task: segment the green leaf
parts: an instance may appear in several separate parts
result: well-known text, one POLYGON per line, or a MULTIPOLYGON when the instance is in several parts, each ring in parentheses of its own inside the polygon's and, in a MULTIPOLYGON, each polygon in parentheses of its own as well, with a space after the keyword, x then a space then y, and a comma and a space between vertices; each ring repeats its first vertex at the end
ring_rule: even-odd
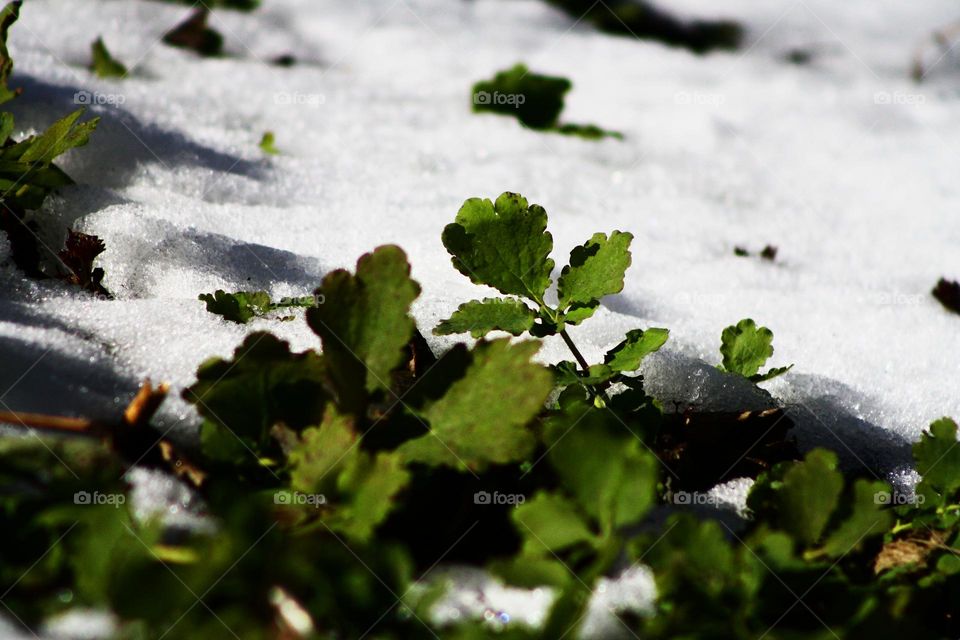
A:
POLYGON ((802 462, 782 463, 760 478, 751 490, 747 504, 761 518, 772 518, 778 527, 807 547, 819 541, 831 516, 839 505, 844 483, 842 474, 837 470, 837 457, 835 453, 822 449, 814 449, 807 454, 802 462))
POLYGON ((279 150, 275 145, 275 134, 271 131, 266 131, 263 135, 259 143, 259 146, 262 151, 270 155, 279 155, 279 150))
POLYGON ((5 112, 0 112, 0 147, 12 136, 15 124, 13 113, 5 112))
POLYGON ((79 109, 52 124, 44 133, 24 141, 26 147, 19 160, 25 163, 51 163, 54 159, 72 148, 83 146, 89 141, 89 137, 99 123, 99 117, 78 124, 78 120, 83 114, 85 109, 79 109))
POLYGON ((714 520, 700 520, 690 514, 676 514, 667 521, 663 534, 642 537, 631 544, 631 555, 641 560, 653 569, 660 599, 681 597, 681 601, 698 602, 697 593, 702 593, 712 598, 718 596, 739 579, 736 565, 737 557, 728 539, 727 530, 714 520))
POLYGON ((198 412, 208 421, 228 429, 255 448, 270 441, 270 428, 281 421, 295 430, 320 423, 326 401, 324 386, 325 368, 319 356, 313 352, 291 353, 288 344, 267 333, 251 333, 235 351, 232 360, 214 358, 201 365, 197 372, 197 381, 183 392, 184 399, 196 406, 198 412))
POLYGON ((536 314, 521 301, 514 298, 506 298, 494 299, 488 298, 481 301, 474 300, 460 305, 457 311, 448 319, 441 322, 434 330, 434 335, 447 335, 469 332, 473 338, 481 338, 491 331, 500 330, 518 336, 531 328, 536 320, 536 314))
POLYGON ((634 371, 638 369, 643 359, 648 355, 660 349, 669 337, 669 330, 662 328, 650 328, 644 331, 639 329, 628 331, 626 335, 626 339, 608 352, 605 357, 605 362, 611 369, 621 372, 634 371))
POLYGON ((597 385, 612 380, 618 373, 605 364, 591 365, 586 375, 581 371, 578 364, 572 361, 562 361, 551 367, 555 377, 557 386, 569 386, 574 384, 589 385, 597 385))
POLYGON ((599 140, 608 137, 620 140, 624 139, 623 134, 617 131, 608 130, 592 124, 586 124, 564 123, 553 129, 558 133, 574 136, 589 140, 599 140))
POLYGON ((512 346, 508 338, 480 343, 471 351, 471 361, 463 377, 452 384, 442 397, 426 405, 418 414, 430 425, 430 433, 404 443, 399 449, 409 461, 460 468, 464 464, 471 468, 478 468, 490 463, 501 464, 523 460, 532 452, 535 442, 533 434, 525 427, 539 412, 552 388, 552 379, 547 369, 530 361, 540 346, 534 342, 522 342, 512 346))
POLYGON ((365 404, 366 394, 377 389, 389 389, 391 372, 403 362, 405 348, 415 331, 415 324, 409 313, 410 306, 420 293, 420 287, 410 276, 410 268, 405 253, 397 246, 387 245, 361 257, 357 263, 356 276, 345 270, 336 270, 326 276, 315 294, 324 302, 307 311, 307 323, 322 339, 324 357, 329 363, 330 377, 336 389, 341 408, 352 413, 360 412, 365 404))
POLYGON ((771 379, 788 371, 793 366, 772 369, 763 374, 758 374, 759 370, 772 355, 774 351, 772 344, 773 334, 767 327, 758 327, 752 319, 743 319, 735 326, 728 326, 722 333, 722 344, 720 350, 723 357, 721 369, 728 372, 740 374, 756 383, 771 379))
POLYGON ((227 293, 222 290, 218 290, 213 294, 200 294, 198 299, 206 303, 206 310, 211 313, 222 316, 225 320, 243 324, 255 317, 262 315, 268 311, 271 303, 268 293, 261 291, 227 293))
POLYGON ((389 513, 394 505, 394 496, 408 484, 410 477, 399 455, 392 453, 369 454, 361 449, 352 417, 340 414, 332 407, 327 407, 322 425, 304 430, 299 444, 289 454, 291 488, 307 493, 321 493, 333 512, 324 515, 323 520, 330 528, 361 542, 368 540, 376 527, 389 513))
POLYGON ((960 573, 960 558, 952 554, 945 554, 939 558, 936 564, 937 571, 949 575, 954 575, 960 573))
POLYGON ((338 479, 338 488, 344 503, 328 521, 330 527, 360 542, 368 541, 375 529, 389 514, 395 505, 395 497, 409 482, 410 476, 400 455, 393 453, 379 453, 375 455, 358 451, 357 455, 349 457, 344 469, 338 479))
POLYGON ((6 103, 20 94, 20 89, 10 89, 8 85, 13 68, 13 62, 7 47, 7 39, 10 26, 18 19, 21 2, 17 0, 6 5, 0 13, 0 104, 6 103))
POLYGON ((311 296, 284 298, 277 302, 273 302, 265 291, 241 291, 230 293, 218 289, 214 294, 202 294, 197 298, 206 303, 206 310, 211 313, 222 316, 226 320, 242 324, 246 323, 254 317, 261 317, 271 312, 283 309, 302 308, 311 308, 316 306, 317 299, 311 296))
POLYGON ((590 305, 605 296, 619 293, 623 289, 625 272, 631 263, 630 244, 633 238, 632 234, 615 231, 608 237, 602 233, 596 233, 583 245, 576 247, 571 251, 569 265, 564 267, 558 281, 559 306, 562 311, 574 304, 590 305))
POLYGON ((637 521, 655 504, 659 462, 607 409, 598 409, 583 403, 576 403, 562 414, 548 421, 545 438, 549 459, 562 484, 576 499, 582 509, 599 523, 603 531, 608 533, 620 527, 637 521))
POLYGON ((781 375, 792 369, 794 365, 792 364, 785 367, 772 368, 764 373, 755 375, 750 377, 750 380, 755 383, 763 382, 772 379, 781 375))
POLYGON ((570 582, 551 604, 549 612, 538 637, 563 639, 569 637, 577 638, 581 636, 580 629, 584 626, 590 603, 590 588, 584 584, 582 579, 574 582, 570 582))
POLYGON ((322 424, 318 427, 310 427, 303 430, 299 443, 288 455, 288 462, 290 466, 290 484, 293 489, 307 493, 330 493, 336 486, 339 473, 353 456, 359 453, 358 437, 354 429, 354 421, 351 417, 339 414, 334 407, 328 406, 324 413, 322 424))
POLYGON ((885 533, 893 525, 893 518, 889 510, 885 510, 877 496, 881 493, 889 494, 890 486, 883 482, 857 479, 852 488, 851 504, 848 508, 846 518, 827 537, 822 548, 823 553, 833 558, 845 555, 872 537, 885 533))
POLYGON ((562 322, 571 325, 578 325, 583 321, 593 316, 595 312, 599 307, 599 301, 594 301, 587 304, 572 304, 562 315, 562 322))
POLYGON ((595 537, 577 508, 576 504, 560 495, 540 491, 531 499, 516 507, 511 514, 511 518, 516 524, 516 529, 523 539, 523 554, 539 556, 559 551, 579 543, 586 542, 593 543, 595 537))
POLYGON ((98 77, 105 78, 115 77, 120 78, 126 76, 127 70, 125 66, 111 56, 104 43, 101 36, 91 44, 92 63, 90 68, 98 77))
MULTIPOLYGON (((496 560, 486 567, 491 573, 500 578, 510 585, 530 589, 542 586, 564 587, 574 578, 569 569, 561 562, 551 555, 546 556, 525 554, 522 553, 508 559, 496 560)), ((543 551, 541 546, 533 551, 543 551)))
POLYGON ((546 231, 547 215, 544 209, 538 205, 530 205, 520 194, 504 193, 493 203, 488 199, 473 198, 466 201, 456 216, 456 222, 447 225, 442 234, 443 244, 451 255, 454 267, 473 282, 490 286, 507 295, 519 295, 542 304, 544 292, 550 284, 554 262, 548 257, 553 247, 552 235, 546 231))
POLYGON ((517 64, 513 68, 497 73, 492 79, 478 82, 473 86, 473 111, 478 112, 491 112, 516 117, 522 124, 533 129, 549 129, 556 125, 564 106, 564 97, 573 85, 567 78, 547 76, 531 72, 524 64, 517 64))
POLYGON ((770 330, 764 327, 757 327, 753 319, 743 319, 735 326, 727 327, 722 333, 722 345, 720 350, 723 357, 722 365, 724 370, 741 375, 748 378, 755 375, 774 351, 772 346, 773 334, 770 330))
POLYGON ((914 444, 913 451, 917 472, 923 477, 922 484, 934 488, 937 492, 951 496, 960 488, 960 449, 957 445, 957 425, 952 419, 945 417, 932 423, 928 431, 923 433, 919 442, 914 444))

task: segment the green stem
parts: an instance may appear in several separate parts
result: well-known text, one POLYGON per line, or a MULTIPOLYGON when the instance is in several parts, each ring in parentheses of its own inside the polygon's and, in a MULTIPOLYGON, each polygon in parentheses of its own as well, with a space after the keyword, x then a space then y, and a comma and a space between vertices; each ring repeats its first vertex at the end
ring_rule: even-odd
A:
POLYGON ((913 528, 913 523, 905 523, 901 524, 898 520, 896 524, 891 530, 891 534, 895 535, 900 532, 906 530, 913 528))
POLYGON ((581 367, 585 375, 589 375, 589 365, 583 356, 572 341, 565 329, 560 329, 559 334, 563 339, 565 343, 581 367))

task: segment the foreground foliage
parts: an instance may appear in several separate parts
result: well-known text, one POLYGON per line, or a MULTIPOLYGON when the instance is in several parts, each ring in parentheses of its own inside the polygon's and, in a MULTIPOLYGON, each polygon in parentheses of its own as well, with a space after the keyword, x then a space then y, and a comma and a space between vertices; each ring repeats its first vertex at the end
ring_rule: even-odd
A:
MULTIPOLYGON (((252 332, 228 359, 207 360, 182 396, 202 415, 199 450, 184 450, 148 426, 163 392, 146 388, 114 424, 3 413, 2 420, 74 435, 0 438, 3 537, 0 582, 5 604, 32 630, 49 616, 77 606, 109 610, 118 618, 117 637, 241 637, 550 638, 576 636, 596 581, 638 561, 654 569, 658 591, 654 612, 619 611, 621 624, 643 638, 869 637, 899 629, 918 637, 955 636, 960 568, 960 459, 956 423, 943 418, 913 448, 921 481, 915 497, 894 495, 884 481, 843 475, 834 452, 817 449, 796 460, 782 409, 736 414, 663 413, 660 402, 645 393, 638 369, 669 337, 665 328, 634 329, 597 364, 586 363, 567 331, 594 315, 603 297, 621 291, 631 258, 629 232, 598 233, 574 250, 558 278, 556 303, 547 302, 554 266, 545 210, 509 192, 494 200, 469 199, 442 235, 458 271, 504 296, 467 302, 436 328, 439 334, 469 333, 479 340, 434 356, 409 313, 420 291, 401 248, 386 245, 360 258, 354 271, 335 270, 322 279, 305 318, 323 348, 299 353, 268 332, 252 332), (428 613, 443 593, 443 583, 430 581, 434 566, 452 562, 483 566, 510 585, 551 588, 555 601, 541 629, 470 619, 441 626, 428 613), (702 461, 734 454, 759 461, 737 473, 759 476, 747 501, 753 516, 736 529, 684 509, 681 488, 708 488, 727 476, 702 461), (192 487, 211 527, 185 527, 130 509, 128 472, 151 466, 192 487), (563 338, 576 360, 547 367, 534 362, 539 338, 563 338), (753 437, 762 430, 786 448, 771 454, 753 437), (523 342, 492 335, 494 331, 535 337, 523 342)), ((761 381, 780 369, 759 373, 772 353, 772 333, 747 319, 723 331, 720 366, 731 375, 761 381)), ((216 293, 207 303, 264 306, 258 295, 216 293)))

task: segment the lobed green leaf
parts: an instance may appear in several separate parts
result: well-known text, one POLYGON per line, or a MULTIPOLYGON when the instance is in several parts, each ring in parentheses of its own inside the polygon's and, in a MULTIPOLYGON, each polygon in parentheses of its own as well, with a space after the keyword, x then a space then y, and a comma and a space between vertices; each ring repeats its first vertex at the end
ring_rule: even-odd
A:
POLYGON ((558 281, 559 306, 562 311, 573 305, 589 306, 607 295, 619 293, 623 289, 625 272, 631 263, 630 245, 633 238, 632 234, 614 230, 609 237, 602 233, 596 233, 584 244, 573 249, 570 255, 570 262, 562 271, 558 281))
POLYGON ((527 200, 518 194, 504 193, 493 203, 488 199, 473 198, 466 201, 456 216, 456 221, 446 226, 442 235, 443 244, 451 255, 454 267, 473 282, 490 286, 507 295, 519 295, 542 305, 544 292, 550 284, 554 262, 549 257, 553 244, 552 235, 546 231, 547 215, 544 209, 538 205, 528 205, 527 200))
POLYGON ((626 339, 608 352, 605 357, 605 362, 612 370, 620 372, 634 371, 639 368, 642 361, 646 356, 659 350, 666 342, 669 336, 669 330, 662 328, 652 328, 645 330, 639 329, 628 331, 626 339))
POLYGON ((462 304, 450 318, 441 322, 434 330, 434 335, 447 335, 469 332, 473 338, 480 338, 492 331, 499 330, 518 336, 532 328, 537 316, 526 304, 515 298, 488 298, 481 301, 475 300, 462 304))
POLYGON ((545 400, 552 388, 551 377, 547 369, 530 361, 540 346, 534 342, 523 342, 513 345, 508 338, 479 343, 470 353, 470 362, 463 377, 452 384, 442 397, 429 403, 417 413, 430 425, 430 432, 403 444, 399 449, 409 461, 460 468, 465 464, 470 468, 478 468, 490 464, 501 464, 523 460, 531 453, 535 444, 534 435, 525 427, 542 408, 545 400))
POLYGON ((307 311, 307 323, 322 340, 324 357, 328 361, 331 380, 336 389, 341 409, 355 413, 361 411, 367 394, 377 389, 389 389, 391 372, 403 362, 405 348, 415 331, 415 323, 409 314, 410 306, 420 293, 420 287, 410 276, 410 268, 404 252, 398 246, 386 245, 358 259, 355 275, 345 270, 336 270, 326 276, 315 294, 324 302, 307 311))
POLYGON ((91 69, 98 77, 105 78, 121 78, 127 75, 127 71, 126 67, 112 56, 107 49, 102 37, 98 37, 91 45, 91 54, 92 58, 91 69))

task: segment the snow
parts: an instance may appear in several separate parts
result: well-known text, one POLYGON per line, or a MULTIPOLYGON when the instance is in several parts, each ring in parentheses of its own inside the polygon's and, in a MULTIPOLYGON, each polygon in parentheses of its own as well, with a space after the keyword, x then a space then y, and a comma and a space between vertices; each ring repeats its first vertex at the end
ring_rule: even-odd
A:
MULTIPOLYGON (((92 416, 115 415, 143 378, 171 382, 175 391, 161 413, 162 427, 181 438, 195 433, 196 414, 176 397, 206 356, 228 356, 247 332, 269 328, 300 349, 319 346, 303 322, 229 324, 207 313, 196 295, 218 289, 268 288, 274 295, 308 294, 329 269, 352 266, 360 254, 388 241, 405 247, 423 291, 414 313, 424 331, 481 291, 453 270, 438 237, 465 198, 517 190, 548 209, 558 261, 597 230, 622 229, 636 236, 625 290, 571 336, 595 360, 631 327, 669 326, 671 341, 643 368, 649 387, 661 397, 712 409, 787 405, 803 449, 822 444, 838 450, 846 467, 865 466, 900 485, 910 486, 909 444, 937 416, 960 416, 960 322, 928 294, 938 277, 960 278, 960 227, 952 223, 960 198, 955 152, 960 138, 960 76, 954 56, 924 48, 927 77, 918 85, 909 76, 917 48, 958 17, 954 1, 907 3, 884 0, 673 1, 668 5, 684 15, 741 19, 749 30, 742 50, 699 57, 682 50, 599 34, 534 0, 368 0, 361 2, 269 0, 253 15, 216 11, 210 22, 224 34, 230 57, 204 60, 158 43, 160 36, 189 12, 184 6, 137 0, 30 0, 11 34, 15 84, 25 91, 12 105, 21 134, 41 129, 85 100, 103 119, 88 148, 70 154, 61 165, 79 183, 47 206, 56 219, 106 240, 102 262, 114 301, 98 300, 58 283, 27 281, 10 265, 0 240, 0 401, 14 409, 92 416), (470 113, 470 84, 518 61, 575 82, 563 118, 622 131, 626 140, 591 141, 526 131, 511 119, 470 113), (772 398, 716 373, 720 330, 746 316, 775 331, 773 366, 796 365, 789 374, 765 385, 772 398), (96 79, 85 67, 96 35, 134 72, 121 82, 96 79), (768 243, 780 248, 776 263, 732 255, 737 244, 756 252, 768 243), (266 158, 256 144, 271 129, 283 155, 266 158), (301 63, 288 70, 265 62, 289 52, 301 63), (786 61, 798 49, 812 54, 807 66, 786 61)), ((565 357, 563 344, 550 340, 540 354, 545 362, 565 357)), ((55 224, 44 231, 54 242, 64 230, 55 224)))

